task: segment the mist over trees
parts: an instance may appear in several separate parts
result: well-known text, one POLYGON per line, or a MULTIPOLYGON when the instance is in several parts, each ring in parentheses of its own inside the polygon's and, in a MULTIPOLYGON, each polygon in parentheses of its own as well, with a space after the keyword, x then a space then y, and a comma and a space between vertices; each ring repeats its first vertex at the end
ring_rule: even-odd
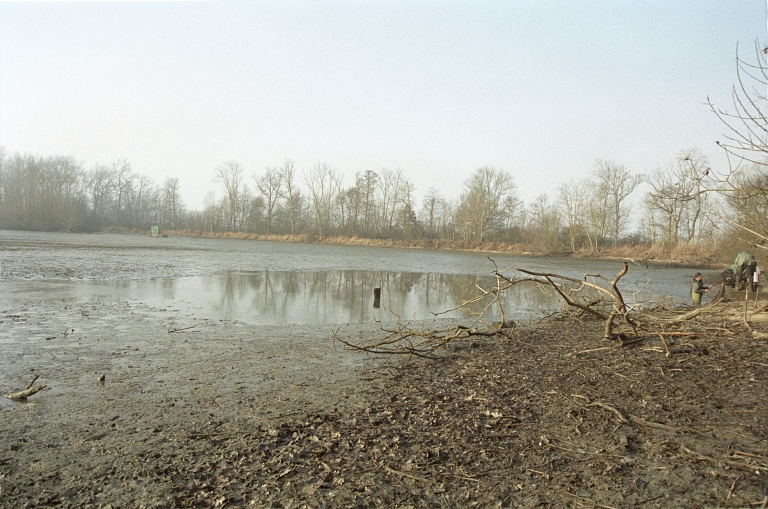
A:
POLYGON ((634 173, 619 162, 598 159, 587 178, 558 184, 552 197, 544 192, 524 200, 519 196, 514 173, 486 165, 473 170, 457 190, 458 199, 448 199, 437 189, 418 190, 402 168, 357 171, 348 185, 344 174, 323 161, 310 168, 298 169, 290 159, 262 169, 245 168, 235 160, 226 161, 210 171, 215 191, 208 193, 203 210, 190 210, 184 204, 179 182, 175 177, 159 183, 134 171, 128 159, 86 168, 72 156, 9 155, 0 148, 0 228, 63 231, 97 231, 110 228, 146 231, 152 226, 195 233, 218 234, 227 232, 268 235, 303 235, 319 239, 333 236, 435 242, 448 241, 467 246, 489 243, 519 244, 522 249, 539 252, 585 252, 596 255, 626 245, 658 246, 669 252, 678 248, 711 249, 726 235, 762 248, 768 239, 768 156, 765 108, 766 72, 765 52, 756 44, 754 61, 744 61, 737 55, 737 84, 733 90, 733 108, 723 111, 710 102, 710 108, 726 127, 725 141, 717 143, 728 153, 731 167, 717 172, 698 148, 682 150, 647 174, 634 173))

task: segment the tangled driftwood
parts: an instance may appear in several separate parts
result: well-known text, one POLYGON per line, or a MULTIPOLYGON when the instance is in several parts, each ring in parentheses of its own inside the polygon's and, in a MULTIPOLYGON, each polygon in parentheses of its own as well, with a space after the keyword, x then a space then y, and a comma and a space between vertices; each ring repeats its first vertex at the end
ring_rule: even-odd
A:
MULTIPOLYGON (((457 325, 437 330, 419 321, 404 321, 397 315, 393 326, 379 322, 381 334, 364 342, 354 343, 342 339, 334 332, 334 338, 350 349, 369 353, 393 356, 408 356, 433 358, 438 350, 453 341, 479 336, 484 337, 501 336, 511 339, 515 333, 514 322, 506 318, 501 295, 513 286, 519 284, 537 284, 544 290, 552 289, 562 300, 566 308, 605 322, 602 339, 619 340, 618 346, 629 346, 649 338, 661 339, 666 356, 684 352, 684 349, 672 349, 666 337, 672 334, 667 329, 698 317, 717 313, 721 300, 717 299, 708 306, 682 312, 658 306, 654 309, 647 305, 642 306, 635 300, 628 304, 619 288, 620 279, 629 271, 629 264, 625 261, 622 268, 612 280, 598 274, 586 274, 580 279, 553 273, 532 271, 514 266, 501 270, 494 264, 495 285, 489 288, 476 283, 477 296, 445 311, 434 313, 435 318, 459 310, 465 311, 474 321, 471 326, 457 325), (492 309, 502 316, 500 321, 491 322, 486 319, 492 309), (484 303, 479 312, 473 312, 472 307, 479 303, 484 303)), ((749 329, 749 320, 745 313, 744 322, 749 329)))

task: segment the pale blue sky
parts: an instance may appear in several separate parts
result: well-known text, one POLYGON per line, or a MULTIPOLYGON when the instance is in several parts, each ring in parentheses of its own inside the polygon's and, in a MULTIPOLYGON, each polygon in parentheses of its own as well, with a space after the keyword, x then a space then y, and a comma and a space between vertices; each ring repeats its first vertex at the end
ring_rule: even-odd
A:
POLYGON ((179 177, 183 199, 191 208, 201 208, 207 191, 223 194, 211 181, 216 166, 230 159, 241 163, 249 175, 292 158, 300 173, 323 161, 345 175, 345 186, 353 185, 355 172, 400 167, 417 186, 417 200, 433 185, 449 199, 458 198, 462 182, 478 167, 490 165, 511 172, 526 203, 544 191, 554 200, 557 184, 587 176, 598 158, 613 160, 638 173, 666 164, 677 150, 699 147, 717 169, 726 163, 715 143, 725 130, 705 104, 707 96, 727 108, 735 75, 736 43, 747 57, 753 55, 755 41, 766 42, 766 0, 627 1, 377 1, 277 2, 0 3, 0 144, 9 152, 74 156, 87 166, 128 158, 134 169, 160 183, 167 177, 179 177))

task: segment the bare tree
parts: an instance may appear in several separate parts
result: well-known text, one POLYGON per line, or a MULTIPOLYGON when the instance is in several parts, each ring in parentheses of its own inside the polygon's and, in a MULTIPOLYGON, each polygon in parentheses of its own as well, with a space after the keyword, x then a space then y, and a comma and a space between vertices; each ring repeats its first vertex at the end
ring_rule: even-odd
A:
POLYGON ((117 199, 115 203, 116 209, 116 226, 122 226, 121 220, 123 205, 127 199, 130 193, 130 188, 135 177, 132 173, 132 169, 130 163, 125 159, 114 162, 111 166, 111 170, 114 176, 114 185, 117 199))
POLYGON ((295 164, 291 159, 286 159, 280 169, 280 173, 284 191, 285 205, 287 212, 288 221, 290 225, 290 233, 295 235, 297 227, 303 207, 304 199, 298 186, 296 178, 295 164))
POLYGON ((344 191, 343 184, 343 175, 337 172, 331 182, 332 188, 332 197, 330 214, 331 218, 331 224, 335 231, 345 228, 345 211, 348 205, 344 191))
POLYGON ((433 238, 436 234, 436 228, 440 203, 445 201, 442 195, 435 187, 431 187, 427 192, 424 198, 419 216, 422 223, 425 227, 426 233, 429 238, 433 238))
POLYGON ((146 224, 147 219, 148 205, 151 203, 149 199, 152 191, 155 186, 154 182, 146 175, 141 174, 136 176, 134 180, 134 184, 130 190, 132 194, 130 198, 131 214, 131 221, 133 226, 143 228, 150 225, 146 224))
POLYGON ((214 191, 208 191, 204 200, 204 223, 209 232, 218 231, 222 225, 222 214, 220 208, 216 203, 214 191))
POLYGON ((535 245, 538 249, 549 252, 558 251, 562 248, 560 241, 560 231, 562 223, 558 208, 553 204, 550 203, 547 194, 542 192, 528 207, 528 213, 529 217, 527 226, 528 236, 528 241, 535 245))
POLYGON ((631 210, 625 201, 643 180, 642 176, 632 175, 624 166, 611 161, 598 160, 592 174, 596 184, 596 189, 599 201, 606 206, 605 216, 607 220, 608 230, 612 238, 614 247, 617 246, 621 232, 625 230, 631 218, 631 210))
POLYGON ((39 162, 42 178, 38 184, 41 189, 40 213, 44 222, 40 227, 64 230, 71 230, 80 228, 85 218, 85 206, 86 196, 82 166, 73 157, 55 156, 56 157, 41 158, 39 162))
POLYGON ((416 214, 413 201, 416 188, 413 182, 407 179, 403 179, 401 186, 400 198, 399 202, 397 223, 405 236, 410 236, 417 221, 416 214))
POLYGON ((717 141, 718 145, 723 148, 731 158, 731 172, 739 169, 745 162, 765 166, 768 153, 768 121, 766 117, 766 90, 768 86, 768 67, 766 59, 768 47, 761 48, 757 40, 754 49, 754 63, 743 60, 739 55, 738 45, 736 51, 736 72, 737 84, 732 87, 732 110, 723 110, 715 106, 709 97, 707 98, 709 107, 727 128, 723 141, 717 141))
POLYGON ((664 168, 658 168, 648 176, 647 182, 651 189, 645 196, 644 205, 651 224, 659 228, 659 237, 672 246, 676 246, 681 242, 692 242, 700 226, 702 213, 708 201, 707 190, 699 176, 708 166, 708 160, 697 149, 677 153, 673 161, 664 168))
POLYGON ((568 230, 569 240, 571 251, 574 252, 581 246, 581 241, 582 237, 587 236, 587 226, 588 222, 587 217, 589 194, 587 191, 586 181, 582 180, 577 182, 572 181, 567 184, 560 184, 558 188, 558 201, 562 216, 565 220, 566 226, 568 230))
POLYGON ((360 191, 362 203, 362 219, 365 233, 369 233, 376 226, 376 215, 377 211, 376 202, 376 193, 379 183, 379 175, 371 169, 361 174, 356 174, 356 186, 360 191))
POLYGON ((768 234, 768 174, 758 165, 752 165, 752 167, 736 173, 730 180, 733 185, 733 189, 725 194, 725 202, 729 208, 729 215, 731 222, 740 225, 741 234, 747 233, 750 241, 759 245, 768 234), (749 235, 750 230, 756 234, 749 235))
POLYGON ((163 185, 163 199, 162 199, 167 220, 172 227, 177 227, 179 220, 179 216, 183 209, 183 206, 179 191, 180 188, 178 178, 167 178, 163 185))
POLYGON ((445 200, 440 202, 438 208, 438 235, 440 238, 456 240, 456 233, 455 212, 458 206, 456 200, 445 200))
POLYGON ((237 218, 236 231, 240 231, 242 232, 247 231, 247 223, 249 219, 249 215, 253 209, 254 196, 250 189, 244 184, 238 201, 239 207, 237 218))
POLYGON ((239 218, 241 211, 241 202, 244 184, 243 181, 243 168, 237 161, 228 161, 216 168, 213 182, 223 184, 225 188, 228 217, 227 218, 227 229, 233 232, 239 223, 239 218))
POLYGON ((346 216, 345 221, 348 231, 353 235, 358 233, 358 222, 360 218, 362 207, 362 196, 358 186, 354 185, 343 192, 344 198, 344 203, 346 203, 346 216))
POLYGON ((508 230, 520 225, 524 210, 524 203, 516 193, 512 193, 505 196, 502 203, 502 211, 504 219, 504 228, 508 230))
POLYGON ((721 214, 722 218, 733 226, 735 232, 742 241, 760 249, 768 249, 768 231, 762 205, 768 195, 768 123, 766 115, 768 80, 767 48, 756 41, 754 47, 754 57, 751 62, 740 58, 738 45, 736 51, 736 82, 731 91, 732 109, 724 110, 718 107, 708 98, 709 107, 725 126, 724 140, 716 142, 728 155, 729 167, 724 171, 711 171, 707 168, 702 176, 708 178, 713 188, 724 194, 732 212, 721 214))
POLYGON ((96 166, 89 174, 87 184, 87 188, 90 194, 92 210, 96 226, 100 226, 105 217, 113 198, 114 187, 113 182, 114 174, 107 166, 96 166))
POLYGON ((332 205, 334 201, 334 194, 337 189, 336 181, 340 179, 334 170, 327 163, 318 163, 309 173, 305 175, 305 183, 309 190, 312 207, 315 217, 315 226, 320 238, 329 231, 332 226, 331 220, 332 212, 332 205))
POLYGON ((477 169, 463 185, 464 189, 457 212, 457 218, 463 229, 465 238, 473 238, 480 241, 484 240, 487 235, 499 229, 502 223, 504 198, 514 193, 516 188, 512 175, 505 171, 496 169, 492 167, 482 167, 477 169))
POLYGON ((381 169, 379 183, 379 197, 378 202, 379 218, 377 230, 379 234, 383 234, 384 231, 391 232, 395 219, 397 208, 400 202, 400 196, 404 177, 401 169, 393 170, 386 169, 381 169))
POLYGON ((264 174, 260 177, 254 173, 253 177, 257 187, 262 196, 265 212, 267 227, 267 233, 271 233, 273 217, 276 205, 282 196, 283 190, 283 173, 279 167, 272 168, 267 167, 264 174))

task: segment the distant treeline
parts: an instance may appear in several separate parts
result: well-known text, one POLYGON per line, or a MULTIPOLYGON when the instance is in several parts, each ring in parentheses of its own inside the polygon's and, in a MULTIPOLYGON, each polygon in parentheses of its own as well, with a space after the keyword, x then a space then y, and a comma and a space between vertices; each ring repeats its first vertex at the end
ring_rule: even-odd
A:
POLYGON ((476 168, 462 184, 458 200, 448 200, 433 188, 426 190, 417 206, 415 186, 401 169, 358 172, 351 186, 344 186, 343 175, 323 162, 299 175, 292 161, 248 175, 240 164, 231 160, 212 170, 211 180, 221 191, 219 199, 210 192, 203 210, 189 210, 183 204, 178 179, 170 178, 159 184, 133 171, 126 159, 88 169, 71 156, 0 155, 0 228, 53 231, 100 231, 111 227, 148 230, 155 224, 166 230, 186 230, 215 234, 224 232, 273 235, 308 235, 318 239, 333 236, 398 240, 440 240, 518 244, 537 252, 588 251, 598 255, 602 249, 631 245, 665 246, 673 249, 682 245, 713 249, 731 219, 747 225, 766 217, 765 165, 743 173, 740 189, 723 195, 707 187, 708 162, 699 150, 680 151, 667 165, 648 175, 633 174, 622 165, 609 161, 597 161, 588 179, 559 184, 555 197, 542 193, 526 204, 518 195, 513 174, 491 167, 476 168), (642 198, 629 198, 642 190, 642 198), (634 211, 630 203, 642 203, 634 211), (643 220, 632 222, 633 215, 643 220))

